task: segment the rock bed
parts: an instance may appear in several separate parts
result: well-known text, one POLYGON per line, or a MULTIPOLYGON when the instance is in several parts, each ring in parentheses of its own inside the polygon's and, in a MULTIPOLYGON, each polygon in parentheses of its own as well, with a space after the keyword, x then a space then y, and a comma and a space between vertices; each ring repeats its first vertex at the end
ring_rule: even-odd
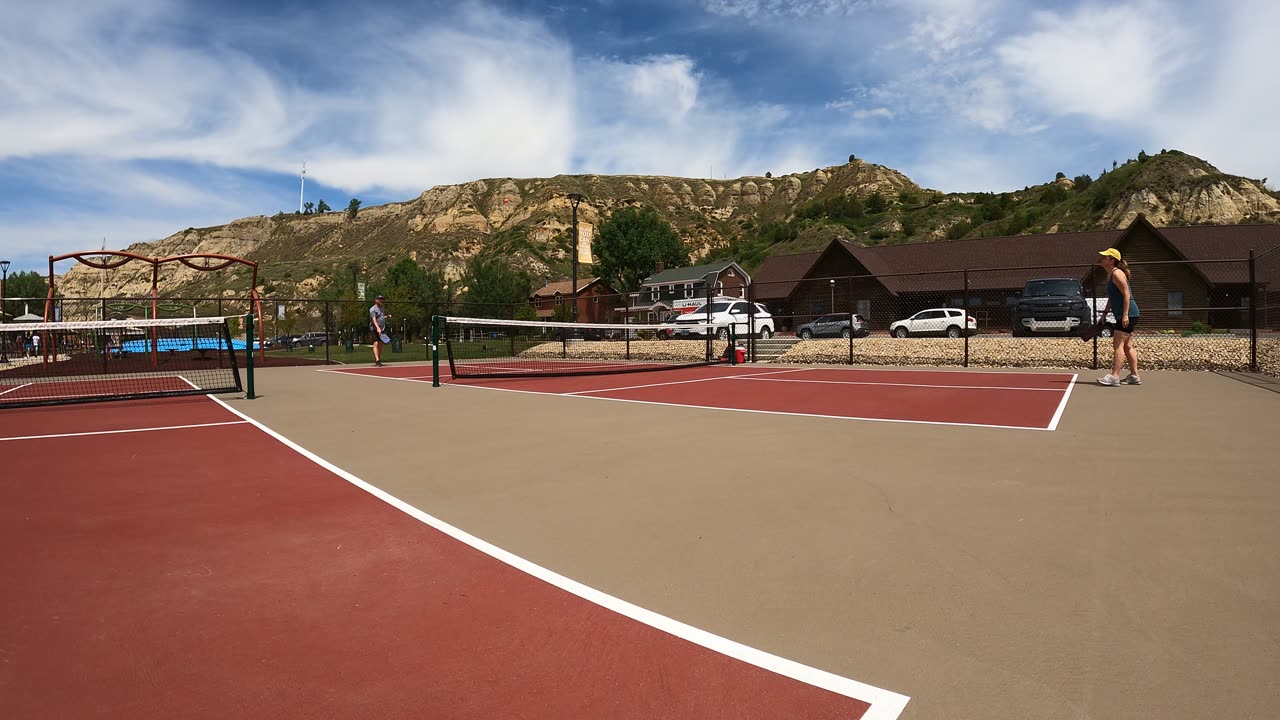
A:
MULTIPOLYGON (((559 342, 550 342, 535 346, 518 354, 521 358, 553 359, 608 360, 628 359, 635 361, 670 361, 695 362, 705 359, 706 339, 698 340, 632 340, 629 344, 621 341, 587 341, 570 343, 566 346, 559 342)), ((712 341, 714 356, 719 357, 724 353, 727 343, 723 341, 712 341)))
MULTIPOLYGON (((1210 335, 1190 337, 1170 336, 1139 336, 1136 341, 1141 369, 1249 371, 1249 338, 1236 336, 1210 335)), ((1086 369, 1093 366, 1093 345, 1074 338, 1016 338, 1002 337, 974 337, 969 340, 969 367, 1035 367, 1086 369)), ((962 366, 965 348, 961 340, 943 339, 869 337, 854 340, 854 365, 915 365, 962 366)), ((848 339, 800 340, 773 362, 811 364, 849 364, 848 339)), ((636 361, 670 361, 695 362, 704 358, 706 341, 636 341, 630 342, 630 359, 636 361)), ((567 348, 567 359, 622 359, 628 356, 626 343, 613 341, 571 343, 567 348)), ((1280 339, 1259 339, 1258 356, 1259 372, 1280 377, 1280 339)), ((561 358, 566 348, 557 341, 522 351, 521 358, 561 358)), ((1097 347, 1098 368, 1107 368, 1112 361, 1111 339, 1101 338, 1097 347)), ((716 358, 722 355, 727 343, 718 341, 712 343, 716 358)))
MULTIPOLYGON (((1135 342, 1141 369, 1164 370, 1218 370, 1249 371, 1250 341, 1244 337, 1211 335, 1191 337, 1138 336, 1135 342)), ((1047 338, 978 337, 969 339, 969 366, 974 367, 1054 367, 1074 369, 1091 368, 1093 361, 1093 345, 1074 338, 1047 338)), ((879 365, 962 365, 964 358, 964 345, 962 340, 913 338, 903 339, 872 337, 854 340, 854 364, 879 365)), ((775 362, 807 364, 847 364, 849 360, 848 339, 800 341, 787 350, 775 362)), ((1258 348, 1259 371, 1280 377, 1280 339, 1261 339, 1258 348)), ((1112 359, 1111 339, 1102 338, 1097 343, 1098 368, 1109 367, 1112 359)))

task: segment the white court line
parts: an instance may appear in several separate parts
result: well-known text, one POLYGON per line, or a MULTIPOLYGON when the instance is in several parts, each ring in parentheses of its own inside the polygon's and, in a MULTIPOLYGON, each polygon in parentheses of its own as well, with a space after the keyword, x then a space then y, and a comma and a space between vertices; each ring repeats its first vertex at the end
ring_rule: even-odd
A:
POLYGON ((1065 392, 1054 415, 1051 420, 1048 429, 1052 431, 1056 430, 1058 424, 1067 404, 1069 398, 1077 380, 1079 374, 1073 374, 1071 383, 1065 392))
POLYGON ((742 379, 766 382, 780 382, 848 385, 860 385, 902 387, 961 389, 990 390, 1006 390, 1052 392, 1063 392, 1063 390, 1055 388, 1004 386, 943 385, 912 383, 857 381, 801 380, 781 378, 761 378, 744 376, 740 377, 729 377, 725 379, 742 379))
MULTIPOLYGON (((680 407, 707 410, 764 414, 772 415, 880 422, 989 428, 1019 430, 1048 431, 1050 427, 989 424, 872 417, 834 415, 710 406, 604 397, 587 395, 516 389, 454 383, 448 383, 441 387, 477 389, 549 396, 560 396, 605 401, 632 403, 669 407, 680 407)), ((712 379, 726 379, 722 377, 712 379)))
POLYGON ((184 425, 121 429, 111 430, 39 435, 7 437, 0 437, 0 442, 9 441, 44 439, 134 433, 220 426, 246 424, 245 419, 244 420, 230 421, 184 425))
POLYGON ((758 376, 799 372, 805 370, 805 368, 780 370, 756 373, 729 375, 721 375, 707 378, 662 382, 630 386, 605 388, 579 391, 567 393, 556 393, 572 396, 577 396, 595 393, 677 385, 728 379, 748 378, 758 376))
POLYGON ((406 514, 510 566, 581 598, 619 614, 724 655, 819 688, 871 704, 862 720, 897 720, 910 698, 904 695, 836 675, 741 644, 635 605, 559 574, 469 534, 370 484, 316 455, 214 396, 208 397, 314 463, 406 514))
POLYGON ((0 392, 0 395, 2 395, 22 389, 22 388, 31 386, 34 383, 28 383, 19 385, 4 391, 0 392))

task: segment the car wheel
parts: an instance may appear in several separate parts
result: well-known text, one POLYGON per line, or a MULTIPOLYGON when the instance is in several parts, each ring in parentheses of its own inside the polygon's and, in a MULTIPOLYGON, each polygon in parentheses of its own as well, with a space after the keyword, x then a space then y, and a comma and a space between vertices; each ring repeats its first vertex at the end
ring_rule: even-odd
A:
POLYGON ((767 327, 763 327, 760 331, 760 339, 768 339, 772 337, 772 332, 771 328, 767 327))
POLYGON ((851 337, 851 330, 848 328, 844 328, 841 333, 841 337, 847 339, 851 337))
POLYGON ((716 339, 722 340, 726 340, 728 337, 728 328, 719 328, 715 334, 716 339))
POLYGON ((959 338, 961 333, 958 326, 951 326, 947 328, 946 335, 949 338, 959 338))
POLYGON ((908 337, 908 330, 904 327, 897 327, 893 332, 893 336, 897 338, 904 338, 908 337))
POLYGON ((801 330, 800 335, 799 333, 800 338, 806 340, 811 339, 813 335, 810 329, 806 328, 806 329, 801 330))
POLYGON ((1109 338, 1113 336, 1113 332, 1111 328, 1107 327, 1108 328, 1103 328, 1099 334, 1100 337, 1109 338))

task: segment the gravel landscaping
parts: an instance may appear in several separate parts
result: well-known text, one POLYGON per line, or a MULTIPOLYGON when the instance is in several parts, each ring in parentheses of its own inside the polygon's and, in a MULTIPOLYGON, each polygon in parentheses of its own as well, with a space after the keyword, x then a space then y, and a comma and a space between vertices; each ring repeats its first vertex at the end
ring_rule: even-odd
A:
MULTIPOLYGON (((1249 371, 1249 338, 1229 335, 1205 335, 1189 337, 1151 335, 1136 338, 1141 369, 1249 371)), ((976 337, 969 340, 969 367, 1041 367, 1079 370, 1093 367, 1093 344, 1070 338, 1015 338, 1007 336, 976 337)), ((914 338, 900 339, 874 336, 854 340, 854 365, 914 365, 961 366, 964 360, 963 340, 914 338)), ((849 364, 849 340, 842 339, 800 340, 773 362, 801 364, 849 364)), ((636 341, 630 342, 629 359, 643 361, 698 361, 705 355, 704 341, 636 341)), ((609 341, 571 343, 567 348, 568 359, 623 359, 628 351, 625 342, 609 341)), ((1259 339, 1258 357, 1259 371, 1280 377, 1280 338, 1259 339)), ((565 348, 556 341, 525 350, 520 356, 532 358, 561 358, 565 348)), ((1111 362, 1111 340, 1101 338, 1097 347, 1098 368, 1106 368, 1111 362)), ((724 352, 725 342, 714 342, 714 351, 718 357, 724 352)))

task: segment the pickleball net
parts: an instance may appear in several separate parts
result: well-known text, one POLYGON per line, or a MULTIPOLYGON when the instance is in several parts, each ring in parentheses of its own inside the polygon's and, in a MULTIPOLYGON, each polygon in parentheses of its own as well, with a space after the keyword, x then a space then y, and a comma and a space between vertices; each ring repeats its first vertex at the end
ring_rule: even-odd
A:
POLYGON ((246 348, 245 340, 233 340, 229 317, 14 324, 0 324, 0 408, 233 392, 243 390, 236 356, 246 348))
MULTIPOLYGON (((443 345, 449 372, 454 378, 502 378, 552 376, 597 375, 665 370, 737 362, 738 354, 727 350, 736 347, 732 326, 693 323, 681 324, 606 324, 505 320, 439 316, 435 319, 439 345, 443 345)), ((442 359, 437 351, 434 362, 439 373, 442 359)))

